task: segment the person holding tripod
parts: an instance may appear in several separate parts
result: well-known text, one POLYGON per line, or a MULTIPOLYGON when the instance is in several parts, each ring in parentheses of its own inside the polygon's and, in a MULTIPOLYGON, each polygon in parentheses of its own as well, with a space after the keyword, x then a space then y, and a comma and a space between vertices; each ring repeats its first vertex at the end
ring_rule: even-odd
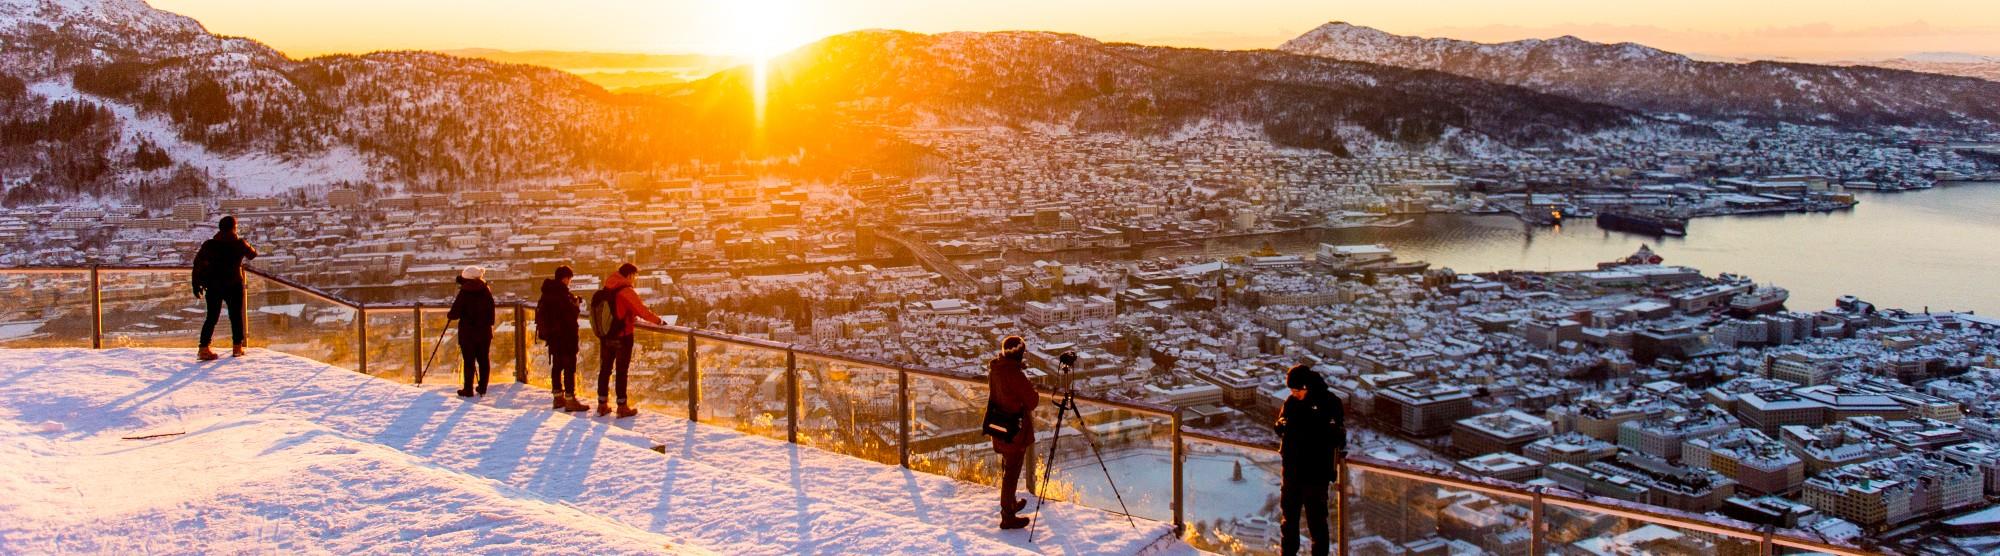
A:
POLYGON ((1034 443, 1035 435, 1032 415, 1040 400, 1038 391, 1025 374, 1026 341, 1017 335, 1003 339, 1001 354, 988 362, 989 397, 986 433, 991 436, 994 450, 1001 455, 1003 473, 1000 498, 1001 519, 1000 528, 1004 530, 1020 529, 1028 526, 1031 520, 1017 515, 1028 504, 1016 494, 1026 455, 1034 443))
POLYGON ((235 217, 225 216, 219 220, 217 233, 200 246, 192 263, 192 287, 194 296, 199 299, 206 295, 206 312, 200 335, 197 358, 201 361, 212 361, 220 357, 209 348, 219 315, 226 305, 228 311, 232 343, 232 358, 245 355, 245 317, 242 311, 246 287, 241 264, 258 256, 258 252, 238 235, 235 217))
POLYGON ((1343 408, 1338 398, 1331 393, 1322 376, 1308 365, 1300 364, 1288 370, 1286 382, 1291 394, 1284 402, 1274 426, 1279 437, 1282 463, 1281 503, 1282 515, 1280 536, 1283 555, 1292 556, 1298 555, 1300 540, 1300 515, 1303 509, 1312 541, 1312 553, 1316 556, 1328 556, 1331 546, 1328 515, 1328 491, 1336 470, 1336 463, 1345 453, 1345 434, 1343 408))
POLYGON ((447 315, 447 319, 459 321, 458 341, 463 361, 463 387, 456 393, 460 397, 483 396, 487 390, 490 367, 489 354, 495 320, 495 302, 487 282, 483 280, 485 270, 478 266, 467 266, 456 280, 460 287, 447 315))

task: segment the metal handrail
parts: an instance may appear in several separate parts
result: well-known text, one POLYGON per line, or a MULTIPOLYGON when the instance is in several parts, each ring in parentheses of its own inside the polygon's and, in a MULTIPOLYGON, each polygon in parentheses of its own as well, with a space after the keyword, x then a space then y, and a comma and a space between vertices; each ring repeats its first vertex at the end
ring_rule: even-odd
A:
MULTIPOLYGON (((1791 531, 1760 530, 1745 524, 1672 511, 1605 502, 1588 495, 1560 490, 1535 489, 1508 482, 1456 476, 1389 461, 1350 455, 1338 462, 1341 488, 1349 496, 1345 469, 1350 468, 1456 489, 1476 491, 1534 504, 1536 532, 1543 528, 1543 505, 1558 506, 1757 542, 1769 553, 1778 545, 1834 554, 1860 556, 1869 553, 1800 536, 1791 531)), ((915 419, 909 412, 909 377, 913 375, 980 385, 984 376, 901 364, 874 358, 835 353, 783 343, 679 326, 638 323, 636 328, 655 333, 677 334, 688 338, 684 348, 691 388, 698 388, 697 339, 785 353, 788 380, 796 380, 797 355, 891 370, 898 373, 898 414, 902 467, 909 467, 909 426, 915 419)), ((1172 515, 1177 528, 1184 526, 1180 460, 1186 456, 1185 445, 1189 439, 1275 454, 1279 452, 1273 444, 1204 433, 1181 426, 1178 409, 1151 403, 1078 396, 1082 401, 1172 419, 1175 469, 1172 515)), ((409 310, 419 317, 427 310, 443 309, 418 303, 361 303, 251 267, 245 272, 278 285, 357 312, 361 365, 366 369, 366 313, 378 310, 409 310)), ((97 278, 101 272, 191 270, 186 266, 161 265, 41 266, 0 268, 0 273, 91 273, 94 314, 101 309, 96 296, 102 285, 97 278)), ((525 330, 516 329, 517 381, 526 382, 526 349, 525 330)), ((416 364, 421 365, 423 318, 414 318, 416 364)), ((521 325, 526 303, 516 300, 497 304, 515 311, 515 323, 521 325)), ((798 388, 793 381, 787 419, 796 419, 798 388)), ((689 419, 697 420, 698 391, 689 390, 689 419)), ((101 347, 101 330, 93 328, 93 347, 101 347)), ((1044 396, 1061 395, 1052 388, 1037 386, 1044 396)), ((1341 541, 1345 544, 1347 519, 1340 519, 1341 541)), ((791 422, 787 436, 796 442, 796 421, 791 422)))

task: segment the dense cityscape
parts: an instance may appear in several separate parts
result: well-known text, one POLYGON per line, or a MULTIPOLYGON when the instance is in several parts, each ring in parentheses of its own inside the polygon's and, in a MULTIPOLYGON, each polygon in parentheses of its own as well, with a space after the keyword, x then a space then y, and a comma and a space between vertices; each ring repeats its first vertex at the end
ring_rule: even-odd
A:
MULTIPOLYGON (((1063 351, 1083 355, 1070 385, 1089 395, 1174 406, 1199 430, 1261 442, 1284 394, 1283 369, 1304 360, 1325 376, 1355 418, 1353 451, 1370 457, 1813 532, 1837 542, 1921 542, 1982 524, 1987 497, 2000 494, 2000 318, 1875 306, 1863 299, 1790 299, 1784 287, 1714 269, 1680 267, 1635 234, 1633 255, 1575 271, 1464 273, 1398 258, 1389 246, 1315 243, 1314 229, 1408 225, 1428 212, 1518 213, 1526 226, 1550 225, 1540 214, 1673 209, 1690 218, 1767 211, 1841 210, 1856 203, 1850 190, 1924 189, 1993 171, 1979 144, 1784 129, 1704 139, 1620 139, 1571 151, 1471 157, 1338 157, 1287 150, 1220 131, 1155 142, 1013 131, 907 132, 949 158, 934 175, 907 178, 854 169, 834 183, 795 182, 753 164, 621 174, 517 191, 369 195, 354 188, 182 202, 165 211, 112 204, 16 207, 0 215, 1 264, 183 264, 216 215, 235 215, 264 254, 257 267, 365 301, 435 301, 464 263, 487 265, 501 295, 518 299, 560 263, 581 268, 579 292, 619 260, 640 262, 642 294, 675 324, 927 368, 975 370, 1005 335, 1028 338, 1032 371, 1045 381, 1063 351)), ((1357 546, 1406 546, 1445 531, 1483 546, 1514 546, 1515 508, 1475 497, 1434 501, 1473 523, 1422 527, 1362 511, 1357 546)), ((1207 524, 1218 538, 1256 535, 1256 520, 1207 524)), ((6 342, 29 342, 54 330, 10 322, 6 342)), ((161 331, 186 327, 185 315, 154 316, 161 331)), ((751 392, 773 377, 751 374, 737 385, 751 392)))

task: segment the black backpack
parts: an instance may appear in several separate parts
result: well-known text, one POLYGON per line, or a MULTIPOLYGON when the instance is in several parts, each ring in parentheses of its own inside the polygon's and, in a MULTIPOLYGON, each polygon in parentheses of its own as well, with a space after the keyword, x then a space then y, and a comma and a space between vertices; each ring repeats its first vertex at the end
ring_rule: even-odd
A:
POLYGON ((617 315, 616 304, 616 299, 621 287, 612 289, 600 289, 592 295, 590 303, 590 322, 594 333, 601 338, 608 338, 621 334, 625 327, 625 321, 617 315))

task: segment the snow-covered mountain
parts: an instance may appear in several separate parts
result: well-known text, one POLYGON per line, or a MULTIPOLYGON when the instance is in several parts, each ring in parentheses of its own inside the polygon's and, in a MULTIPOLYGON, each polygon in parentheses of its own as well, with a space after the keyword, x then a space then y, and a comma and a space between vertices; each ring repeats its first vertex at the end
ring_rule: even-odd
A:
POLYGON ((1334 21, 1282 44, 1281 51, 1339 59, 1441 71, 1654 113, 1680 113, 1701 117, 1852 126, 1887 125, 1959 125, 1967 122, 2000 123, 2000 82, 1871 67, 1851 67, 1762 61, 1746 63, 1707 62, 1633 43, 1605 44, 1567 37, 1488 44, 1449 39, 1400 36, 1366 27, 1334 21))
MULTIPOLYGON (((1221 124, 1262 133, 1278 144, 1340 153, 1381 143, 1421 148, 1456 142, 1493 143, 1521 146, 1550 143, 1599 130, 1656 124, 1631 111, 1453 75, 1266 51, 1221 51, 1106 43, 1075 35, 1039 32, 917 34, 897 31, 866 31, 831 36, 773 62, 771 84, 772 122, 796 121, 835 111, 900 125, 1013 125, 1141 135, 1167 135, 1189 127, 1221 124)), ((752 76, 740 68, 677 89, 676 94, 696 98, 743 90, 752 76)))
POLYGON ((2000 82, 2000 57, 1950 52, 1929 52, 1909 55, 1891 59, 1851 63, 1851 65, 1862 65, 1894 69, 1976 78, 2000 82))
POLYGON ((630 111, 597 86, 550 69, 410 52, 391 52, 294 60, 254 40, 213 35, 192 19, 152 8, 140 0, 0 0, 0 175, 11 177, 5 200, 23 202, 99 194, 161 200, 227 188, 246 193, 264 193, 347 183, 427 187, 471 181, 508 181, 594 163, 606 155, 607 123, 627 121, 630 111), (66 111, 66 125, 50 126, 59 103, 90 108, 66 111))

